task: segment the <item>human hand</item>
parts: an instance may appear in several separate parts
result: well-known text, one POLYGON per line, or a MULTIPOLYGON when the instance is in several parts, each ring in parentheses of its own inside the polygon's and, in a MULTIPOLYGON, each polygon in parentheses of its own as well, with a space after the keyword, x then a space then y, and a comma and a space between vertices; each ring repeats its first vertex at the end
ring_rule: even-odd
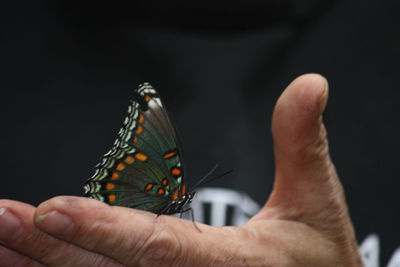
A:
POLYGON ((169 216, 158 216, 144 211, 108 205, 93 199, 63 196, 51 199, 41 204, 38 208, 19 202, 8 200, 0 200, 0 266, 122 266, 209 266, 213 265, 244 266, 362 266, 352 225, 348 213, 342 187, 329 156, 325 129, 322 123, 321 114, 327 101, 327 82, 320 75, 310 74, 297 78, 282 94, 275 107, 272 123, 276 169, 274 189, 269 199, 261 211, 241 227, 213 227, 197 223, 201 233, 194 227, 192 222, 169 216))

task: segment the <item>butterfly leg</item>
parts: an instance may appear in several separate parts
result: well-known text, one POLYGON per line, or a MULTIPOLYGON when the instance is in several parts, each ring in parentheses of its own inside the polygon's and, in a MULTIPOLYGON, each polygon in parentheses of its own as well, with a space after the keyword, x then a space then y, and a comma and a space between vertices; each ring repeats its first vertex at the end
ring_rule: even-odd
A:
POLYGON ((183 213, 190 211, 191 217, 191 219, 195 227, 200 233, 202 232, 197 225, 194 219, 194 213, 192 208, 190 207, 191 208, 184 209, 180 211, 180 218, 182 218, 183 213))

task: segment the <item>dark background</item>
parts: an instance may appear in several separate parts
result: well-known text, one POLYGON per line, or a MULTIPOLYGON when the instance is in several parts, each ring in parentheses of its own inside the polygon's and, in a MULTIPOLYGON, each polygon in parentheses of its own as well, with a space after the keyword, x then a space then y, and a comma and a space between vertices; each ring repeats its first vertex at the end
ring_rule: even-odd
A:
POLYGON ((287 84, 298 75, 309 72, 318 72, 327 77, 330 84, 330 97, 324 118, 328 131, 331 153, 345 189, 351 214, 360 243, 369 233, 377 233, 381 237, 383 262, 387 262, 396 247, 400 246, 399 142, 399 87, 398 83, 400 54, 400 5, 398 1, 255 1, 233 1, 188 3, 175 1, 167 4, 139 3, 130 6, 90 3, 76 5, 68 1, 20 1, 13 4, 2 4, 0 23, 1 152, 2 172, 0 197, 24 201, 35 205, 53 196, 66 194, 81 195, 83 182, 91 176, 100 156, 110 148, 125 115, 132 89, 144 81, 149 81, 157 88, 178 126, 184 149, 189 183, 195 181, 217 163, 224 169, 236 168, 233 174, 210 185, 244 191, 262 205, 271 191, 273 179, 273 163, 269 125, 274 103, 287 84))

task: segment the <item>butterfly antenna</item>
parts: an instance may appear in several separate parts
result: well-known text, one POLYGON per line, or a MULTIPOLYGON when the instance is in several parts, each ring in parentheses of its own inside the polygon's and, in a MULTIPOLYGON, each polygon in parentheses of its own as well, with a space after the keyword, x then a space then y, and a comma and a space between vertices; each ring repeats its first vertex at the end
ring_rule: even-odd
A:
POLYGON ((207 174, 196 183, 193 187, 193 189, 197 188, 198 186, 202 184, 202 182, 206 180, 215 170, 219 167, 217 163, 207 174))
POLYGON ((208 180, 206 179, 211 176, 212 173, 219 167, 217 163, 209 172, 194 185, 193 188, 194 189, 206 183, 206 182, 210 182, 220 178, 234 171, 233 170, 233 169, 227 171, 219 175, 213 177, 208 180))

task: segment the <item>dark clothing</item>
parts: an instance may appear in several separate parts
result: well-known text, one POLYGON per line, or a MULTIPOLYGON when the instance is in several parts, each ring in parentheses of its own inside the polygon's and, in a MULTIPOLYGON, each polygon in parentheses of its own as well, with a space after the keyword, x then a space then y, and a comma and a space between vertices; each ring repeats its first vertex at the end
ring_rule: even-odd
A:
POLYGON ((234 168, 234 173, 211 184, 244 192, 262 205, 271 191, 274 171, 270 125, 273 106, 282 91, 292 79, 303 73, 317 72, 327 77, 330 84, 329 102, 324 117, 329 136, 331 154, 344 187, 351 215, 360 242, 370 233, 377 233, 381 239, 382 262, 386 263, 400 242, 400 203, 398 166, 400 93, 398 82, 400 55, 400 2, 392 0, 383 2, 361 1, 339 1, 335 3, 320 1, 275 1, 265 2, 251 1, 240 3, 186 5, 177 3, 154 7, 138 4, 133 8, 101 6, 72 6, 66 1, 43 3, 28 1, 22 6, 11 6, 3 10, 0 43, 2 103, 2 146, 3 177, 0 197, 14 199, 36 204, 58 194, 83 195, 82 183, 91 175, 100 156, 110 148, 125 115, 132 88, 147 80, 159 91, 179 130, 184 150, 188 181, 192 184, 218 162, 223 170, 234 168))

